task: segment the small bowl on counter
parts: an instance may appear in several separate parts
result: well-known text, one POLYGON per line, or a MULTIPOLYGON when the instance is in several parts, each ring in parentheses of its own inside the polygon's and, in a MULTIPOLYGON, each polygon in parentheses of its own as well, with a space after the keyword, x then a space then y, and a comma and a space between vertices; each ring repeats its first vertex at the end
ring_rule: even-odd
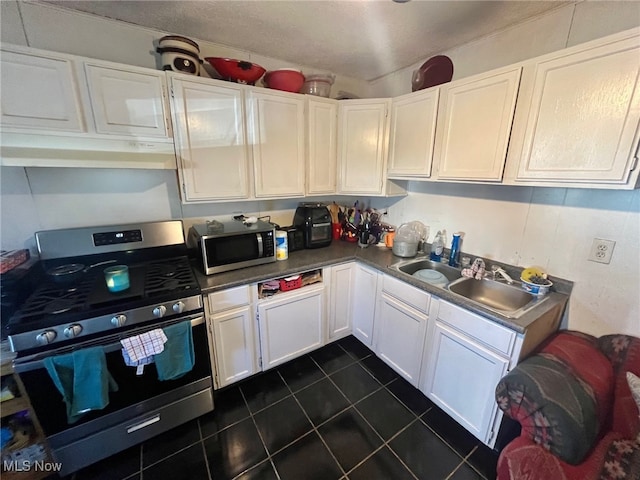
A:
POLYGON ((552 281, 546 280, 545 284, 539 284, 524 280, 522 277, 520 279, 523 290, 533 295, 543 296, 549 293, 550 289, 553 285, 552 281))

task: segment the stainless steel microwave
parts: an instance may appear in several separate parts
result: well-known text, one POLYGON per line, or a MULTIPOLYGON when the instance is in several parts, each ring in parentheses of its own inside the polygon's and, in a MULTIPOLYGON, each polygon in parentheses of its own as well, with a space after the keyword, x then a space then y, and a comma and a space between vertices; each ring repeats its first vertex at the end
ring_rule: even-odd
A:
POLYGON ((245 224, 241 221, 219 222, 215 221, 204 224, 193 225, 188 232, 187 244, 191 248, 197 248, 198 256, 201 260, 204 273, 208 275, 276 261, 275 248, 275 227, 268 222, 258 221, 252 224, 245 224))

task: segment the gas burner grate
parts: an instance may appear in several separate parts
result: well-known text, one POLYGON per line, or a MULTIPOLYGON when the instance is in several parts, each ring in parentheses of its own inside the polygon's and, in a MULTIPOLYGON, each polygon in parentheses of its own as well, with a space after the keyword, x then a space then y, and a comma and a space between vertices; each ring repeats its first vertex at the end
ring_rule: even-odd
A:
POLYGON ((145 292, 149 296, 172 292, 180 292, 190 290, 196 290, 198 286, 187 257, 181 257, 155 262, 147 265, 145 285, 145 292))
POLYGON ((86 309, 87 299, 92 289, 95 282, 95 276, 88 275, 78 282, 67 285, 50 282, 43 285, 34 291, 26 300, 19 311, 12 318, 10 323, 27 323, 39 320, 45 316, 53 315, 52 316, 82 311, 86 309))

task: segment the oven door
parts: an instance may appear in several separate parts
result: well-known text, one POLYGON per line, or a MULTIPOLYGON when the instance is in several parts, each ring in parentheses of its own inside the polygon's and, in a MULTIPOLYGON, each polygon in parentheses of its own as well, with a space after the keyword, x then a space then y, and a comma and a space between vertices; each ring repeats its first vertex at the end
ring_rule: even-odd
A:
POLYGON ((16 361, 15 367, 25 387, 35 412, 57 461, 63 463, 61 475, 65 475, 197 417, 213 409, 212 379, 206 327, 202 313, 184 318, 159 323, 96 340, 39 354, 16 361), (65 403, 46 370, 43 361, 46 356, 63 354, 81 348, 99 346, 104 347, 108 370, 118 385, 118 391, 109 393, 109 403, 104 409, 89 412, 72 424, 68 423, 65 403), (179 379, 159 381, 155 364, 145 365, 142 375, 136 375, 137 368, 125 365, 121 350, 120 339, 187 320, 191 320, 195 357, 194 368, 179 379))

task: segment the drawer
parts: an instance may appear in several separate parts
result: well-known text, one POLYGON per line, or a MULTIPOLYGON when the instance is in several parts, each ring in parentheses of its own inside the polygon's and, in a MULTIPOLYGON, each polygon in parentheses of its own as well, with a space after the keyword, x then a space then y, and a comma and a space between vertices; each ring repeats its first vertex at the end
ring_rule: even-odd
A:
POLYGON ((516 332, 485 318, 444 301, 439 301, 438 319, 496 351, 509 356, 511 355, 516 338, 516 332))
POLYGON ((383 282, 383 291, 395 297, 410 306, 418 310, 423 313, 428 313, 429 306, 431 295, 426 292, 412 286, 402 281, 385 274, 383 282))
POLYGON ((211 313, 222 311, 241 306, 248 305, 250 302, 250 286, 245 285, 212 293, 208 295, 211 311, 211 313))

